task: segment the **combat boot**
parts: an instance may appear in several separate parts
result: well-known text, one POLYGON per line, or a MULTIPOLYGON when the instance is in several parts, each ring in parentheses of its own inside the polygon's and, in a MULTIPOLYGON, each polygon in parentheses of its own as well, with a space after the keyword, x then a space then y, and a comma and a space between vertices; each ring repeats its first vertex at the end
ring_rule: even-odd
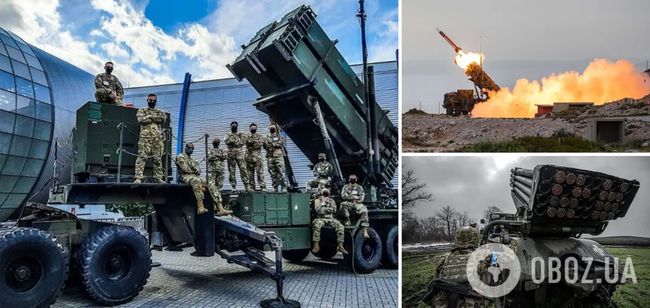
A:
POLYGON ((231 186, 231 193, 233 194, 237 194, 238 192, 236 186, 231 186))
POLYGON ((341 252, 343 255, 347 255, 348 253, 346 249, 344 247, 343 242, 339 242, 337 246, 337 251, 341 252))
POLYGON ((346 227, 347 226, 351 225, 351 221, 350 221, 349 217, 345 217, 347 218, 344 218, 343 223, 346 227))
POLYGON ((204 206, 203 200, 202 199, 198 199, 200 200, 197 200, 197 214, 200 215, 208 212, 208 208, 207 210, 204 206))
POLYGON ((275 193, 279 192, 278 186, 273 186, 274 192, 277 192, 275 193))
POLYGON ((225 216, 230 215, 234 212, 232 210, 228 210, 224 208, 222 204, 219 201, 218 205, 217 216, 225 216))
POLYGON ((368 227, 362 227, 363 236, 364 238, 368 238, 370 237, 368 233, 368 227))
POLYGON ((142 182, 140 178, 136 178, 133 183, 134 184, 141 184, 142 182))
POLYGON ((312 253, 316 254, 317 253, 321 250, 320 249, 319 242, 316 241, 314 242, 313 243, 312 253))

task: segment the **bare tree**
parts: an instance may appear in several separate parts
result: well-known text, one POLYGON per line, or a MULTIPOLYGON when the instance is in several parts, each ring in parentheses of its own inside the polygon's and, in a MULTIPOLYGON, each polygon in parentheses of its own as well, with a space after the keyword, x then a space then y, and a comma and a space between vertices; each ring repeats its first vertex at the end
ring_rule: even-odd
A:
POLYGON ((459 228, 461 227, 468 226, 471 222, 471 220, 466 211, 462 213, 458 213, 458 224, 459 228))
POLYGON ((448 239, 452 239, 452 230, 455 229, 455 222, 457 213, 451 206, 447 205, 437 212, 436 216, 441 223, 446 226, 446 234, 448 239))
POLYGON ((489 206, 484 212, 483 217, 488 221, 491 215, 491 214, 501 212, 503 211, 498 207, 494 206, 489 206))
POLYGON ((421 183, 415 176, 415 171, 411 169, 405 172, 402 176, 402 209, 409 209, 413 207, 417 202, 422 201, 433 201, 432 194, 426 191, 426 183, 421 183))

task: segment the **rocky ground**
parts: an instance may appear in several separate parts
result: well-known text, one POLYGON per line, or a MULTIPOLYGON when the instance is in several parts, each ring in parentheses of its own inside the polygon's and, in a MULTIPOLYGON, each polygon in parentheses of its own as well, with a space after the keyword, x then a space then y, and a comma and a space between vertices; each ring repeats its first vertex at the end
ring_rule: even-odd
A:
POLYGON ((404 113, 402 124, 402 135, 404 152, 443 152, 458 151, 469 145, 485 142, 504 142, 523 137, 549 137, 559 133, 563 134, 567 133, 586 138, 588 124, 593 118, 614 117, 626 117, 626 123, 625 137, 622 146, 615 149, 620 150, 650 150, 650 105, 650 94, 641 100, 625 99, 579 111, 573 111, 547 115, 541 118, 527 119, 473 118, 466 116, 455 117, 444 115, 435 115, 419 113, 404 113), (635 144, 628 148, 628 144, 635 144))

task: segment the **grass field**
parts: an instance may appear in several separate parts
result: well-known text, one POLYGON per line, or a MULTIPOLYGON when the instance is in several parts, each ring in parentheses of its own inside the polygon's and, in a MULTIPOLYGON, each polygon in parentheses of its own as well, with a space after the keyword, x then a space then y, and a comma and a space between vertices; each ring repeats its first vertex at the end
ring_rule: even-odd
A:
MULTIPOLYGON (((637 284, 630 283, 623 285, 619 285, 614 295, 615 302, 621 307, 650 307, 650 248, 636 248, 606 247, 607 251, 620 258, 622 263, 629 255, 632 259, 637 280, 637 284)), ((417 293, 424 288, 430 282, 434 275, 436 263, 439 257, 447 251, 445 250, 438 251, 414 252, 402 251, 402 301, 403 307, 426 307, 423 303, 416 301, 417 293)))

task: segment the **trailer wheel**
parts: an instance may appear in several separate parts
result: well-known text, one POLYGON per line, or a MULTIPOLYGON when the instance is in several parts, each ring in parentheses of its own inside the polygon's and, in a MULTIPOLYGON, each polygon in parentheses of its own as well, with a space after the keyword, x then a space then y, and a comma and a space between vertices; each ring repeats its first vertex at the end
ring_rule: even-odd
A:
POLYGON ((309 254, 310 253, 310 249, 298 249, 294 250, 283 250, 282 253, 283 258, 291 262, 295 263, 303 261, 309 254))
POLYGON ((380 236, 373 228, 369 227, 368 230, 369 238, 365 238, 360 230, 356 234, 354 238, 353 257, 353 268, 356 272, 364 274, 372 272, 379 267, 382 256, 382 242, 380 236))
POLYGON ((398 248, 399 244, 398 237, 398 227, 394 225, 388 229, 388 231, 386 234, 384 249, 384 255, 382 261, 385 266, 392 268, 397 268, 399 259, 398 254, 398 248))
POLYGON ((80 266, 83 286, 85 290, 91 298, 101 305, 116 305, 126 303, 138 295, 147 281, 151 267, 151 253, 146 240, 139 232, 132 228, 123 226, 107 226, 90 235, 81 248, 80 266))
POLYGON ((68 269, 67 254, 63 246, 57 242, 53 236, 47 232, 33 228, 15 228, 0 232, 0 290, 0 305, 7 307, 33 307, 48 306, 55 302, 63 287, 66 279, 68 269))

